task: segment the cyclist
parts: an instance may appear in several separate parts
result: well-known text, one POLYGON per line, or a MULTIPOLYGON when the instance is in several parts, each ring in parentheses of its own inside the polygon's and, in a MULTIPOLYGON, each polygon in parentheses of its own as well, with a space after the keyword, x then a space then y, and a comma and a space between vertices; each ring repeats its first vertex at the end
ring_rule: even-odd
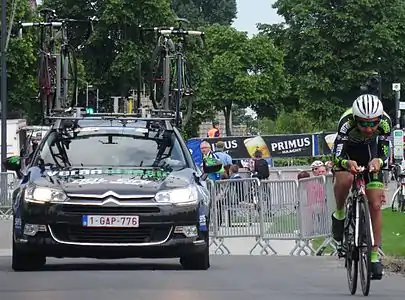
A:
POLYGON ((366 190, 368 201, 370 205, 370 212, 375 244, 372 249, 371 258, 372 265, 371 270, 373 279, 382 279, 382 266, 379 260, 378 247, 381 243, 381 229, 382 225, 381 216, 381 204, 385 199, 381 168, 386 165, 388 157, 389 137, 391 132, 392 124, 390 117, 384 112, 382 103, 377 96, 369 94, 365 94, 358 97, 354 102, 351 109, 347 110, 342 116, 338 124, 338 131, 334 146, 334 171, 340 171, 345 170, 350 172, 334 172, 335 179, 334 192, 336 200, 336 209, 332 216, 332 230, 334 239, 339 242, 343 240, 343 234, 345 214, 344 210, 345 202, 351 188, 353 177, 352 173, 359 171, 359 166, 369 167, 370 173, 366 178, 366 190))

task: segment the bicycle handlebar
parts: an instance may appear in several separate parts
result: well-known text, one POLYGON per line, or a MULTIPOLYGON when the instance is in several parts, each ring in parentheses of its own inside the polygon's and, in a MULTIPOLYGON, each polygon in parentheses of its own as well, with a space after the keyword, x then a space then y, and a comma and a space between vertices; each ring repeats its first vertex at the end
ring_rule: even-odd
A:
POLYGON ((141 26, 143 25, 139 25, 138 27, 141 33, 144 31, 149 32, 153 32, 157 33, 161 35, 165 35, 186 36, 199 36, 203 41, 204 43, 205 37, 205 33, 201 31, 189 30, 185 30, 178 28, 165 26, 157 27, 145 28, 141 26))
POLYGON ((89 17, 89 18, 85 20, 81 19, 72 19, 68 18, 62 19, 53 19, 49 22, 20 22, 18 25, 19 32, 18 34, 21 39, 22 36, 22 28, 31 27, 44 27, 61 28, 63 25, 71 23, 87 23, 92 24, 93 22, 97 22, 97 19, 89 17))

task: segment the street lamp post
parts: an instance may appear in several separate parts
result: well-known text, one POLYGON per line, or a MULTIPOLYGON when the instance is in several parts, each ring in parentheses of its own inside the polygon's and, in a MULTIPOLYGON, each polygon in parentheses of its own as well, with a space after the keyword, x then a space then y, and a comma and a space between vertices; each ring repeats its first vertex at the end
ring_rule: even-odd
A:
POLYGON ((89 106, 89 95, 88 97, 89 92, 89 88, 93 88, 93 86, 88 84, 86 81, 86 108, 90 107, 89 106))
MULTIPOLYGON (((7 29, 7 0, 2 0, 1 3, 1 172, 7 172, 3 163, 7 157, 7 66, 6 51, 7 29)), ((7 191, 7 174, 2 173, 1 178, 1 199, 6 199, 7 191)))

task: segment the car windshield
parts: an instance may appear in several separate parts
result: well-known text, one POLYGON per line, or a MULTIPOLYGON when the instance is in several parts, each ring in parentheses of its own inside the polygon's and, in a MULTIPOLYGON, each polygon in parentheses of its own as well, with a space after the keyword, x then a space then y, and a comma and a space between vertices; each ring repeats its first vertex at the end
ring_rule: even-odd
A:
MULTIPOLYGON (((133 128, 128 130, 122 127, 113 129, 114 128, 92 130, 88 128, 83 132, 76 133, 76 136, 62 139, 54 132, 49 135, 41 150, 40 155, 46 165, 53 167, 98 167, 102 166, 109 167, 152 167, 158 157, 159 147, 157 140, 144 138, 144 133, 135 132, 133 128), (60 151, 62 147, 65 151, 60 151), (65 157, 62 155, 66 153, 65 157)), ((159 166, 163 165, 172 167, 174 169, 184 168, 186 165, 185 157, 179 142, 173 135, 172 142, 166 147, 161 145, 166 151, 164 156, 159 162, 159 166)))

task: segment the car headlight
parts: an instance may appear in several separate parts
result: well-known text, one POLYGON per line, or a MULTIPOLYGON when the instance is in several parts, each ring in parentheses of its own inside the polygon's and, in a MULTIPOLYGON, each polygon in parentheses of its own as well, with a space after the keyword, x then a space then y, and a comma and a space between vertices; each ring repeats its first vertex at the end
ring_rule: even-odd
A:
POLYGON ((185 205, 196 204, 198 201, 198 191, 196 187, 195 186, 191 186, 186 188, 181 188, 170 190, 161 191, 156 194, 155 199, 158 203, 170 203, 176 205, 185 205))
POLYGON ((62 202, 66 200, 67 198, 66 194, 61 190, 57 189, 43 187, 39 187, 34 185, 30 185, 25 191, 25 200, 27 201, 38 202, 62 202))

